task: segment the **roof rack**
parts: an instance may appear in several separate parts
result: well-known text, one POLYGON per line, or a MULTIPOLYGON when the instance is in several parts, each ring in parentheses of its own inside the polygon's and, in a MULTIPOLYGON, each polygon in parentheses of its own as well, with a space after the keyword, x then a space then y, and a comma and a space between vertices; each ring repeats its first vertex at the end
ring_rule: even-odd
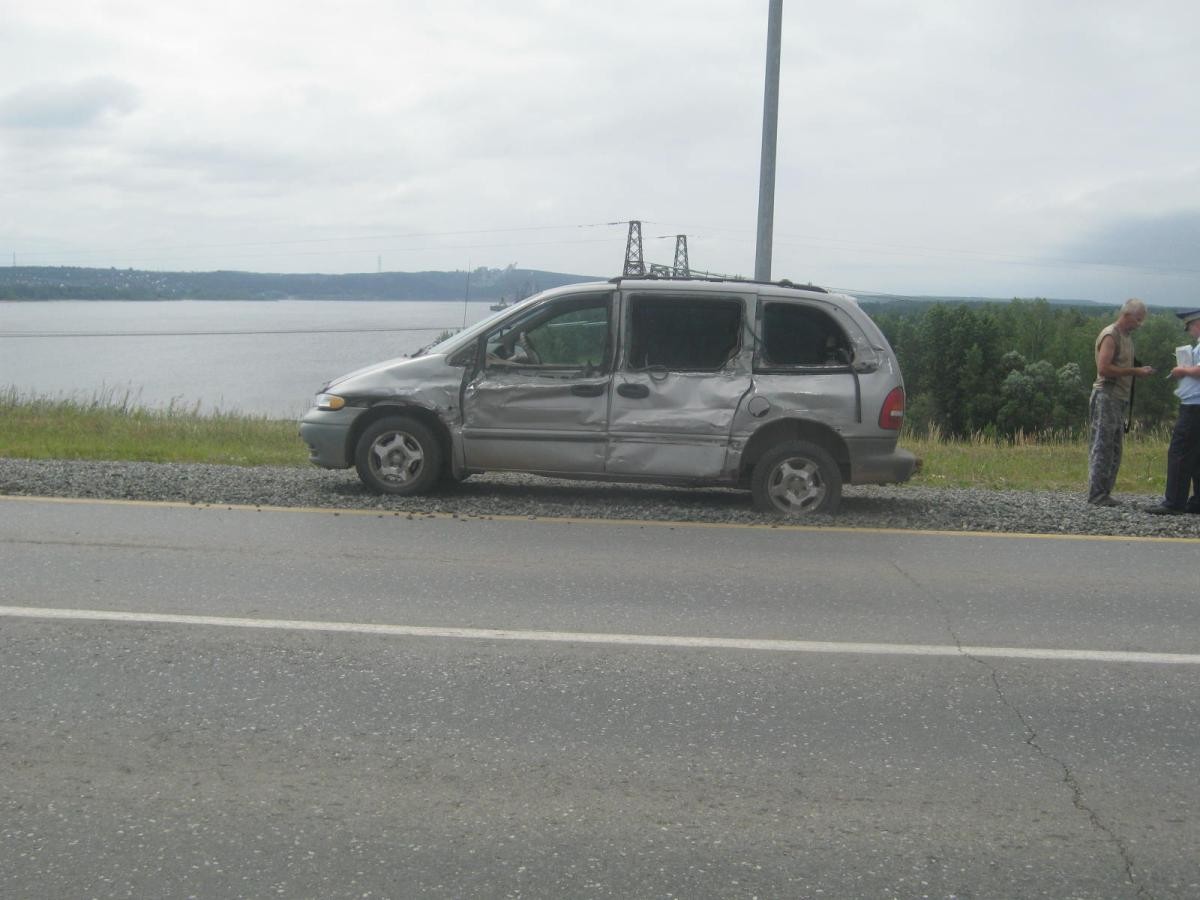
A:
POLYGON ((618 284, 627 280, 697 281, 709 283, 734 282, 749 284, 760 284, 823 293, 829 293, 828 289, 812 284, 797 284, 787 279, 775 281, 762 281, 735 275, 691 271, 685 274, 677 274, 668 266, 652 266, 651 271, 643 275, 620 275, 609 279, 609 283, 618 284))

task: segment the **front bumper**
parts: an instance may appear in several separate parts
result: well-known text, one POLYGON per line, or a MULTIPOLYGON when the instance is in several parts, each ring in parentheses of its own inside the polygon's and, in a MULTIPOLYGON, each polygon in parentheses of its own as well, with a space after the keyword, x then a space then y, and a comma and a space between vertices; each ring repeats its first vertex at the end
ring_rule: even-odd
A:
POLYGON ((355 420, 366 410, 359 407, 346 407, 338 411, 324 410, 313 407, 300 420, 299 435, 308 447, 310 462, 323 468, 344 469, 353 464, 353 455, 350 438, 355 420))

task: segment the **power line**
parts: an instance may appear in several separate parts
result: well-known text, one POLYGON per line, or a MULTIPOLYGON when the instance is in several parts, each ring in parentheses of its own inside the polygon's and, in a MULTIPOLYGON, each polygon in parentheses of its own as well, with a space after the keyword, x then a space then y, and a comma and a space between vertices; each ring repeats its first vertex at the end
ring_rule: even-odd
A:
POLYGON ((456 330, 461 326, 447 325, 410 328, 345 328, 311 329, 235 330, 169 331, 53 332, 48 331, 34 332, 0 332, 0 338, 86 338, 109 337, 194 337, 221 336, 290 335, 335 334, 418 333, 456 330))
MULTIPOLYGON (((120 249, 97 249, 62 254, 50 251, 21 252, 22 260, 41 260, 40 264, 49 266, 54 259, 122 256, 126 263, 147 264, 161 259, 180 258, 203 251, 232 250, 228 257, 242 260, 259 259, 274 255, 272 249, 284 250, 288 258, 318 257, 335 253, 348 255, 410 254, 433 251, 514 249, 608 243, 612 238, 567 238, 539 240, 422 244, 414 246, 300 248, 317 244, 342 244, 350 242, 401 241, 419 238, 448 238, 472 235, 486 236, 627 227, 631 219, 609 221, 433 231, 387 232, 354 236, 346 235, 267 241, 251 241, 185 245, 153 245, 120 249)), ((1113 270, 1162 275, 1200 275, 1200 268, 1176 265, 1158 265, 1048 257, 1035 257, 964 248, 870 242, 809 234, 774 232, 774 247, 817 248, 933 259, 939 257, 1055 269, 1113 270)), ((751 231, 722 225, 674 225, 660 221, 641 219, 642 224, 674 228, 671 234, 646 235, 645 240, 669 240, 685 232, 693 242, 710 240, 704 232, 748 244, 754 239, 751 231)))
MULTIPOLYGON (((331 236, 270 241, 247 241, 201 244, 175 245, 148 245, 130 247, 102 248, 72 254, 73 256, 120 255, 151 253, 173 253, 208 250, 283 247, 311 244, 378 241, 439 237, 459 237, 469 235, 513 234, 527 232, 604 228, 618 225, 624 228, 626 221, 613 222, 528 226, 482 229, 470 229, 372 234, 352 236, 331 236)), ((433 249, 461 249, 473 246, 513 246, 510 244, 443 245, 406 248, 399 252, 408 252, 433 249)), ((54 252, 22 251, 22 258, 56 256, 54 252)), ((594 243, 601 239, 580 241, 559 241, 533 242, 532 246, 560 243, 594 243)), ((379 253, 377 248, 366 250, 343 249, 331 252, 379 253)), ((314 253, 292 255, 317 255, 314 253)))
MULTIPOLYGON (((479 243, 431 245, 427 246, 321 250, 291 251, 283 253, 255 252, 224 254, 226 260, 240 260, 263 259, 285 256, 290 259, 324 257, 332 254, 366 256, 382 253, 394 255, 434 251, 516 249, 549 246, 566 246, 611 243, 603 239, 588 239, 511 243, 479 243)), ((188 253, 164 253, 155 255, 140 254, 124 256, 122 265, 115 268, 123 268, 131 263, 143 265, 159 260, 180 260, 192 255, 188 253)), ((56 259, 50 254, 40 254, 44 260, 39 264, 50 268, 54 264, 45 260, 56 259)), ((93 251, 70 254, 71 258, 92 255, 93 251)), ((22 254, 25 256, 39 256, 39 254, 22 254)))
MULTIPOLYGON (((775 246, 814 247, 882 253, 931 256, 937 255, 972 259, 1012 265, 1024 265, 1048 268, 1110 268, 1155 274, 1176 274, 1187 275, 1200 274, 1200 268, 1181 266, 1159 266, 1143 264, 1050 257, 1031 257, 980 250, 885 243, 872 243, 815 235, 781 235, 776 231, 775 246)), ((688 232, 693 241, 704 238, 703 231, 718 232, 733 235, 748 242, 751 238, 746 230, 719 226, 679 226, 679 230, 688 232)))

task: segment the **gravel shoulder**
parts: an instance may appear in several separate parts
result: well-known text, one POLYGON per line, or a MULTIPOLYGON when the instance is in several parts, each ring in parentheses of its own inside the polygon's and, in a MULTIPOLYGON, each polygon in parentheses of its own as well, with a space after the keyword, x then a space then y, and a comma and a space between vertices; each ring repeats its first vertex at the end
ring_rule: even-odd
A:
MULTIPOLYGON (((777 524, 785 521, 754 512, 747 492, 725 489, 667 488, 656 486, 563 481, 523 475, 492 474, 477 476, 428 496, 410 498, 380 497, 364 490, 353 471, 328 471, 315 468, 261 467, 0 458, 0 495, 37 496, 183 502, 204 505, 238 505, 375 510, 394 513, 563 518, 598 518, 712 523, 777 524)), ((784 522, 788 524, 929 530, 1200 538, 1200 515, 1154 516, 1142 510, 1159 499, 1149 495, 1120 497, 1121 507, 1090 508, 1080 492, 1041 492, 896 486, 847 486, 839 515, 784 522)))

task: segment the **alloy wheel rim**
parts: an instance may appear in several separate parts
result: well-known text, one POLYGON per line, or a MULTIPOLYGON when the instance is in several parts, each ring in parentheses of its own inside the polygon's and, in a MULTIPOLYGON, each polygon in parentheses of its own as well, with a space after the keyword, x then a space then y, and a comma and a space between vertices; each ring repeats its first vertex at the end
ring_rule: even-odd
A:
POLYGON ((381 435, 373 444, 371 450, 371 459, 372 467, 383 480, 401 484, 410 482, 418 476, 423 466, 424 456, 420 443, 407 433, 398 432, 381 435))
POLYGON ((776 507, 786 512, 806 512, 817 508, 825 498, 828 489, 820 474, 819 467, 811 460, 804 458, 791 458, 780 462, 773 471, 768 487, 768 495, 776 507))

